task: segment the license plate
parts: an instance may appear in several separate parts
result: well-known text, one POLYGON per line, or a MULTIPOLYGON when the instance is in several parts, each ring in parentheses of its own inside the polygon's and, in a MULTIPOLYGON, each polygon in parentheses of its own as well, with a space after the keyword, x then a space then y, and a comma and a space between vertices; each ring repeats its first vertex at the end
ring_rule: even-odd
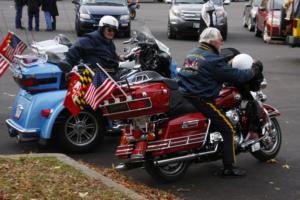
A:
POLYGON ((15 113, 15 118, 18 119, 19 119, 21 115, 23 110, 24 110, 23 106, 19 105, 19 107, 18 105, 15 113))
POLYGON ((260 148, 260 143, 258 142, 256 143, 251 146, 251 150, 252 152, 256 152, 256 151, 260 150, 261 146, 260 148))
POLYGON ((193 28, 200 28, 200 23, 193 23, 193 28))

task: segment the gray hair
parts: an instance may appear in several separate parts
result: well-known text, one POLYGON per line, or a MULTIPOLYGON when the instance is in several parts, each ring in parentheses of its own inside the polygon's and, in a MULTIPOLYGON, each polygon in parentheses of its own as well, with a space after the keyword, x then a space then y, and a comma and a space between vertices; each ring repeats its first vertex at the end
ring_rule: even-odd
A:
POLYGON ((220 32, 217 28, 211 27, 207 27, 209 28, 204 29, 200 36, 199 41, 199 42, 212 43, 210 42, 215 41, 217 40, 222 39, 222 37, 220 32))

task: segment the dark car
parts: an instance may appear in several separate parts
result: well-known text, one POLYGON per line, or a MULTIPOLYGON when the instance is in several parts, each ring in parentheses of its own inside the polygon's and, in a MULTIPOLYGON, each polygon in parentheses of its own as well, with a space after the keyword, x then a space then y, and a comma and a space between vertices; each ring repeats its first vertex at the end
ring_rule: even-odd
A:
POLYGON ((245 5, 243 15, 243 25, 246 29, 247 27, 249 31, 254 31, 256 20, 256 16, 260 2, 262 0, 251 0, 245 5))
MULTIPOLYGON (((197 36, 199 33, 200 21, 201 11, 203 4, 207 1, 203 0, 173 0, 172 5, 169 11, 168 24, 168 38, 174 38, 178 35, 190 35, 197 36)), ((227 38, 227 13, 223 6, 223 0, 212 0, 214 4, 216 15, 216 26, 220 31, 224 40, 227 38)))
POLYGON ((119 32, 123 33, 127 36, 130 36, 130 18, 129 11, 127 5, 127 0, 74 0, 71 2, 75 4, 75 10, 76 14, 75 21, 75 27, 77 35, 80 36, 85 33, 94 31, 98 28, 98 24, 101 18, 105 15, 109 15, 115 17, 119 22, 119 32))
POLYGON ((283 39, 280 30, 281 15, 281 11, 283 3, 283 0, 262 0, 258 9, 256 16, 255 32, 255 36, 260 37, 261 35, 263 36, 263 40, 266 42, 270 41, 272 39, 283 39))

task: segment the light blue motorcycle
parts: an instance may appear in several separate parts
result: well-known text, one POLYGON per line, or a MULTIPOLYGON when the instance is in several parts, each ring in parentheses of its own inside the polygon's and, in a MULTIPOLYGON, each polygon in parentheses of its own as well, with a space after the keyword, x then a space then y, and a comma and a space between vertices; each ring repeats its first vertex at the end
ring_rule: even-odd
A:
MULTIPOLYGON (((10 137, 16 137, 19 142, 24 142, 36 140, 41 144, 47 144, 48 139, 54 139, 66 152, 80 153, 90 151, 99 144, 107 132, 112 129, 112 122, 108 121, 102 114, 101 110, 94 111, 87 109, 79 113, 79 115, 74 117, 63 105, 67 90, 68 81, 65 80, 65 75, 62 70, 66 64, 57 55, 44 53, 41 54, 16 56, 17 63, 11 69, 15 81, 20 86, 20 90, 15 100, 10 118, 6 120, 10 137)), ((176 69, 176 63, 171 61, 169 49, 147 32, 140 31, 130 42, 136 44, 138 48, 134 48, 128 53, 134 60, 123 63, 124 67, 121 66, 123 73, 123 79, 129 80, 132 75, 141 70, 155 70, 148 67, 153 65, 153 61, 160 65, 167 64, 169 69, 176 69), (152 55, 154 52, 158 57, 151 57, 153 59, 158 59, 159 63, 154 60, 148 63, 136 63, 137 58, 135 53, 138 52, 139 60, 146 62, 148 61, 140 56, 142 55, 148 57, 150 56, 142 53, 145 49, 152 55)))

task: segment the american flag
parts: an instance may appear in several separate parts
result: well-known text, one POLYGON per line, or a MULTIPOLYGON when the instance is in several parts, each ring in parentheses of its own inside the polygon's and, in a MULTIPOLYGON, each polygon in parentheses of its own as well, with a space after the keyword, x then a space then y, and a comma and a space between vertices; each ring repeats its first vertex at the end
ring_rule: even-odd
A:
POLYGON ((5 38, 0 47, 0 77, 3 75, 6 70, 10 67, 14 60, 14 56, 20 54, 24 53, 23 52, 27 47, 27 45, 14 34, 10 32, 9 31, 5 38))
POLYGON ((97 70, 93 78, 93 80, 88 89, 87 92, 84 97, 87 103, 95 110, 99 107, 99 106, 106 98, 110 96, 117 87, 117 86, 112 79, 112 78, 107 76, 101 69, 97 69, 97 70))

